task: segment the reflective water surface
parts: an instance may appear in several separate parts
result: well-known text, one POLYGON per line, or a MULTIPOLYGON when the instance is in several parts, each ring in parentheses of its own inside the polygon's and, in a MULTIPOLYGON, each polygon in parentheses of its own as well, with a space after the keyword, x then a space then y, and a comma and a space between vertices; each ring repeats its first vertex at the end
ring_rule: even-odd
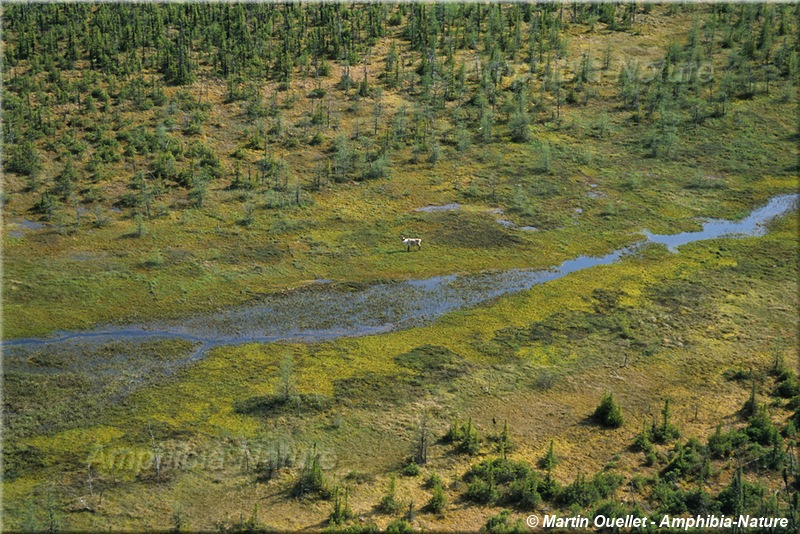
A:
POLYGON ((328 280, 320 280, 308 287, 271 296, 255 304, 171 321, 155 321, 139 325, 101 327, 91 330, 75 332, 56 332, 47 337, 14 339, 2 342, 4 364, 29 371, 48 372, 49 366, 32 366, 27 363, 31 351, 55 352, 83 347, 88 356, 90 347, 123 341, 133 344, 159 339, 182 339, 192 342, 195 348, 188 361, 198 358, 214 346, 283 340, 322 341, 342 337, 374 334, 425 324, 451 311, 472 306, 496 297, 521 291, 579 270, 612 263, 646 242, 665 244, 671 251, 686 243, 730 235, 762 235, 765 231, 765 223, 775 217, 797 208, 798 194, 775 196, 763 207, 757 209, 741 221, 712 220, 705 222, 701 231, 667 235, 644 233, 647 239, 633 247, 615 251, 602 257, 580 256, 549 270, 529 270, 519 269, 468 275, 448 275, 419 280, 380 283, 353 290, 328 280))

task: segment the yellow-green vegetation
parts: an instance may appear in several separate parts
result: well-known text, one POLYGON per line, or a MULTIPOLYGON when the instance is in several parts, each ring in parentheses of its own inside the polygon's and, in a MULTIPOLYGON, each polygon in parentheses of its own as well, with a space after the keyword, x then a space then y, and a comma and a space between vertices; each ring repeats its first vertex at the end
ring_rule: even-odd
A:
MULTIPOLYGON (((469 49, 454 48, 435 83, 445 88, 446 73, 465 69, 459 95, 445 98, 421 91, 417 47, 403 38, 411 7, 377 6, 384 11, 402 10, 399 26, 386 26, 370 51, 358 50, 372 88, 363 97, 341 80, 361 81, 351 57, 351 75, 342 61, 330 61, 317 78, 299 66, 288 80, 249 80, 243 75, 224 81, 202 53, 193 59, 193 84, 165 86, 152 62, 154 50, 147 45, 131 54, 148 58, 135 74, 96 72, 82 54, 64 61, 50 78, 28 47, 29 32, 59 10, 41 8, 42 19, 25 18, 9 5, 6 54, 12 60, 6 72, 7 142, 12 155, 26 146, 36 157, 32 170, 9 156, 3 196, 5 219, 4 336, 38 335, 60 328, 85 328, 98 323, 168 316, 244 302, 259 294, 295 286, 314 279, 373 280, 524 266, 548 266, 577 255, 603 253, 633 241, 642 227, 661 233, 697 227, 697 216, 735 218, 775 193, 793 189, 797 150, 794 140, 796 53, 791 47, 791 6, 776 6, 768 13, 690 6, 683 12, 655 6, 613 31, 590 25, 589 12, 569 15, 543 7, 506 6, 480 14, 484 23, 496 16, 523 32, 519 52, 504 54, 505 70, 488 72, 469 49), (778 70, 768 92, 766 79, 729 46, 728 26, 769 17, 770 51, 752 52, 778 70), (525 58, 531 23, 544 17, 562 21, 553 38, 535 38, 533 71, 525 58), (655 76, 656 63, 666 56, 674 67, 704 67, 709 79, 655 76), (509 124, 515 97, 528 115, 527 142, 510 142, 509 124), (423 237, 424 253, 413 256, 398 253, 403 232, 423 237), (393 46, 404 70, 397 85, 386 79, 387 56, 393 46), (373 153, 388 164, 384 178, 364 177, 373 153), (415 212, 416 207, 462 203, 456 212, 415 212), (30 231, 14 225, 24 219, 42 219, 47 228, 30 231), (512 231, 495 223, 499 217, 539 232, 512 231), (621 81, 637 64, 640 71, 631 88, 621 81), (665 136, 663 149, 647 148, 653 136, 665 136), (481 113, 492 115, 489 134, 481 125, 481 113), (326 114, 324 123, 308 123, 321 108, 326 114), (639 108, 625 103, 635 88, 639 108), (734 60, 745 63, 734 72, 727 66, 734 60), (589 60, 589 74, 578 68, 589 60)), ((106 25, 128 13, 121 7, 99 6, 93 20, 106 25)), ((446 20, 461 24, 471 8, 455 5, 446 8, 446 20)), ((70 8, 76 29, 89 14, 84 8, 70 8)), ((161 8, 160 16, 180 18, 180 8, 161 8)), ((479 46, 480 55, 495 53, 493 41, 479 46)), ((61 43, 63 36, 53 29, 45 40, 61 43)), ((351 7, 351 17, 366 16, 367 8, 351 7)))
MULTIPOLYGON (((352 284, 517 268, 545 268, 582 254, 600 255, 641 240, 641 230, 664 233, 699 229, 701 217, 740 218, 775 194, 797 191, 797 5, 338 5, 103 5, 4 5, 4 151, 9 154, 3 179, 3 339, 204 313, 324 279, 352 284), (406 253, 399 236, 422 237, 422 249, 406 253)), ((648 245, 612 264, 595 267, 406 330, 316 343, 280 342, 215 347, 188 364, 197 344, 175 339, 4 348, 3 515, 11 530, 292 530, 371 525, 461 531, 505 524, 543 510, 594 512, 691 514, 751 512, 798 519, 796 452, 800 412, 796 371, 798 220, 794 214, 773 221, 766 236, 692 242, 676 254, 648 245), (622 426, 604 429, 592 416, 606 394, 621 411, 622 426)))
MULTIPOLYGON (((643 423, 659 417, 663 398, 672 399, 673 420, 685 437, 708 438, 719 422, 734 416, 750 395, 750 378, 741 383, 727 378, 741 372, 757 377, 773 368, 776 357, 789 364, 796 320, 793 298, 796 283, 793 266, 772 267, 795 247, 796 219, 784 217, 765 238, 726 239, 689 245, 677 256, 655 248, 614 265, 579 272, 487 306, 452 314, 425 328, 321 344, 270 344, 218 349, 167 383, 144 388, 80 429, 22 439, 17 445, 28 452, 19 463, 41 462, 41 467, 10 478, 6 484, 7 503, 44 490, 47 484, 65 484, 81 494, 87 477, 85 458, 94 458, 94 484, 107 490, 95 513, 63 517, 72 528, 167 528, 173 520, 173 509, 155 503, 179 503, 188 524, 201 529, 258 506, 268 524, 281 529, 320 524, 329 512, 325 502, 284 500, 293 483, 294 463, 263 479, 254 464, 245 469, 242 448, 249 447, 262 462, 284 444, 294 462, 300 461, 313 444, 325 454, 324 475, 350 487, 349 502, 356 514, 385 525, 389 518, 371 508, 378 502, 385 478, 413 449, 421 419, 426 419, 431 438, 423 473, 435 470, 449 480, 458 480, 474 458, 453 456, 437 439, 454 419, 470 415, 483 440, 479 457, 492 458, 490 435, 501 431, 491 421, 507 420, 514 444, 510 457, 534 464, 554 438, 559 461, 553 472, 567 482, 579 471, 591 474, 613 462, 612 473, 645 479, 666 465, 643 466, 642 454, 628 449, 643 423), (613 391, 628 423, 618 431, 584 425, 605 391, 613 391), (280 364, 291 354, 295 396, 317 400, 270 408, 246 401, 280 394, 280 364), (159 481, 154 475, 149 433, 154 431, 167 466, 159 481), (130 506, 148 508, 152 513, 130 515, 130 506), (196 455, 195 460, 176 461, 182 451, 196 455)), ((417 525, 432 528, 474 528, 495 511, 472 511, 453 508, 443 516, 419 512, 417 525)), ((398 498, 414 501, 419 509, 429 497, 418 478, 399 480, 398 498)), ((716 460, 706 486, 714 493, 730 483, 731 469, 716 460)), ((24 507, 7 507, 9 522, 22 521, 24 507)), ((770 392, 771 382, 757 380, 758 401, 770 392)), ((770 410, 782 420, 785 413, 781 403, 770 410)), ((770 477, 756 470, 754 480, 769 483, 770 477)), ((459 495, 458 484, 448 489, 452 501, 459 495)), ((73 505, 63 496, 59 509, 73 505)), ((658 448, 666 456, 672 444, 658 448)))

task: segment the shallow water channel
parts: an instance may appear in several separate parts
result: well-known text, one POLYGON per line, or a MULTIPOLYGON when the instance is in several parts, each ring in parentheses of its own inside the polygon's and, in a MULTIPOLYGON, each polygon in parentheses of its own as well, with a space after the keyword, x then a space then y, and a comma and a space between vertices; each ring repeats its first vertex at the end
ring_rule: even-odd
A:
MULTIPOLYGON (((149 363, 148 372, 163 370, 200 358, 211 348, 222 345, 291 340, 314 342, 344 337, 374 334, 423 325, 451 311, 469 307, 499 296, 518 292, 583 269, 612 263, 646 243, 661 243, 673 251, 682 244, 725 236, 745 236, 762 235, 769 220, 797 208, 799 194, 775 196, 764 206, 755 210, 742 221, 706 220, 701 231, 659 236, 643 230, 646 239, 633 246, 615 251, 602 257, 581 256, 548 270, 530 270, 518 269, 469 275, 450 275, 400 282, 379 283, 358 289, 346 288, 328 281, 320 281, 312 286, 267 297, 258 303, 171 321, 155 321, 144 324, 100 327, 91 330, 70 332, 60 331, 43 338, 20 338, 2 342, 4 366, 24 372, 60 372, 59 368, 31 363, 31 354, 81 351, 91 360, 90 354, 104 354, 97 347, 123 342, 130 345, 166 339, 181 339, 194 343, 193 352, 180 362, 149 363)), ((80 366, 86 369, 104 367, 100 362, 84 361, 80 366)))

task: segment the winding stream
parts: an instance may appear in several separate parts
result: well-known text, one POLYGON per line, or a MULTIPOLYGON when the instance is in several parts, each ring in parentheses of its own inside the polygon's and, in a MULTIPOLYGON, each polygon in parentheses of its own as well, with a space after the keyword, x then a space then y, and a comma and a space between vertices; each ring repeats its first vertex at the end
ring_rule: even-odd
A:
MULTIPOLYGON (((290 340, 314 342, 352 336, 376 334, 425 324, 451 311, 472 306, 496 297, 521 291, 583 269, 612 263, 645 243, 662 243, 673 251, 682 244, 718 237, 763 235, 767 221, 797 208, 799 194, 789 194, 775 197, 741 221, 707 220, 700 231, 668 235, 651 234, 645 230, 646 239, 631 247, 618 250, 601 257, 580 256, 549 270, 529 270, 519 269, 470 275, 450 275, 393 283, 379 283, 356 290, 345 290, 324 280, 307 288, 269 297, 257 304, 170 321, 155 321, 140 325, 102 327, 91 330, 71 332, 59 331, 48 337, 15 339, 2 342, 4 364, 28 372, 53 372, 54 368, 28 363, 30 351, 57 351, 62 347, 72 350, 117 342, 136 343, 164 339, 181 339, 193 342, 196 349, 184 363, 200 358, 211 348, 223 345, 290 340)), ((175 365, 164 362, 164 369, 175 365)))

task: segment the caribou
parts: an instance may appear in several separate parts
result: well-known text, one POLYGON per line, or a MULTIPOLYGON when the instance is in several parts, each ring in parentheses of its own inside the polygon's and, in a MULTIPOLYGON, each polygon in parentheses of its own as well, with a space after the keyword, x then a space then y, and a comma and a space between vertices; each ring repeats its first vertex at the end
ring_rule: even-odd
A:
POLYGON ((402 236, 401 239, 403 243, 407 246, 407 252, 409 252, 412 245, 416 245, 420 250, 421 248, 421 238, 407 238, 404 236, 402 236))

